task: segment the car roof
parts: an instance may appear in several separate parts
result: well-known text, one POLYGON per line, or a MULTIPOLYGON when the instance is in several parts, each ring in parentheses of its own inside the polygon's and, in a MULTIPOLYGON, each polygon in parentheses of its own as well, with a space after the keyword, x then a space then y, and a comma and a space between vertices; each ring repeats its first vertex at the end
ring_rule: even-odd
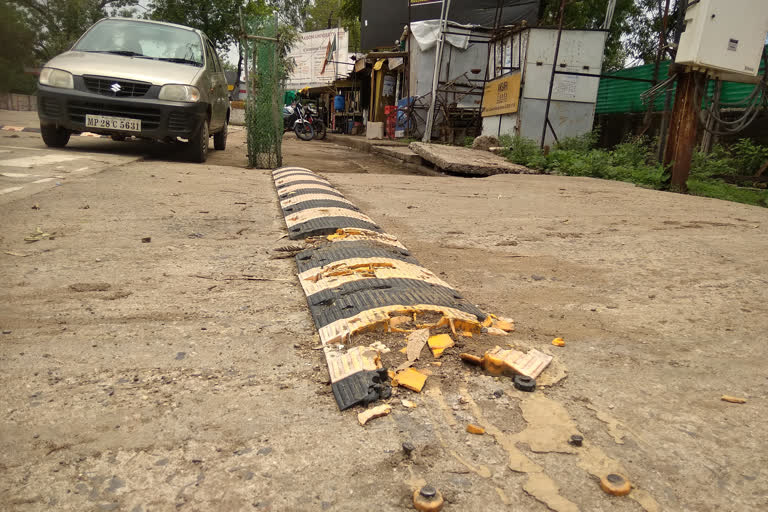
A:
POLYGON ((188 26, 172 23, 160 21, 141 19, 132 18, 124 17, 107 17, 100 19, 97 23, 108 20, 119 20, 128 21, 151 24, 155 24, 179 28, 194 32, 202 36, 206 35, 202 31, 188 26))

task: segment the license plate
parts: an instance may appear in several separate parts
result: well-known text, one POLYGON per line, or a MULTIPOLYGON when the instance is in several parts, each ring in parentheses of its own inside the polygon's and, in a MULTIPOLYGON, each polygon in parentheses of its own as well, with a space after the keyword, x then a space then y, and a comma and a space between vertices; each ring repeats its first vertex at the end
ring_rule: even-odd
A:
POLYGON ((86 127, 93 128, 115 130, 141 132, 141 120, 126 118, 109 116, 93 115, 87 114, 85 122, 86 127))

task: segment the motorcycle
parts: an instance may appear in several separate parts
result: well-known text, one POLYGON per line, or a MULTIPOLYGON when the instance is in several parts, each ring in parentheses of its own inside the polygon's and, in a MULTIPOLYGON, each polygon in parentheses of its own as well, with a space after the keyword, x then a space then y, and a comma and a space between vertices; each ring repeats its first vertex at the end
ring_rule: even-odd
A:
POLYGON ((322 120, 315 105, 311 104, 306 106, 307 114, 307 119, 311 122, 314 129, 314 138, 320 140, 325 139, 327 131, 326 125, 322 120))
POLYGON ((305 114, 304 109, 300 102, 297 102, 294 107, 287 105, 283 107, 284 132, 290 131, 294 131, 300 140, 308 141, 315 137, 315 131, 311 119, 305 114))

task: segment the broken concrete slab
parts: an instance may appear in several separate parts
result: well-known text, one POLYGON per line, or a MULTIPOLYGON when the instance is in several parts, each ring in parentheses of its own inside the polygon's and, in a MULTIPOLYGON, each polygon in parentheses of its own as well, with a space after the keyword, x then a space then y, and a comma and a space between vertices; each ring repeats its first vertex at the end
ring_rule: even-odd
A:
POLYGON ((538 174, 538 172, 521 165, 514 164, 501 157, 486 151, 479 151, 463 147, 413 142, 408 146, 412 151, 441 170, 454 173, 482 176, 487 176, 499 174, 538 174))
POLYGON ((422 158, 408 147, 404 145, 382 145, 376 144, 371 147, 372 152, 400 160, 407 163, 421 164, 422 158))

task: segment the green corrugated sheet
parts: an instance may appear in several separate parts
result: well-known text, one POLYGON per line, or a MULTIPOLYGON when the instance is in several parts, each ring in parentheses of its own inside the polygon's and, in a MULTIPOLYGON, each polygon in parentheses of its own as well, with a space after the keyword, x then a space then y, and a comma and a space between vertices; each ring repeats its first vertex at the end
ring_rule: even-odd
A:
MULTIPOLYGON (((651 83, 601 78, 599 88, 596 109, 596 114, 617 113, 633 113, 646 112, 647 106, 642 103, 640 95, 651 87, 651 83)), ((724 81, 720 98, 722 102, 731 103, 742 100, 752 92, 755 86, 751 84, 743 84, 724 81)), ((649 64, 614 72, 609 75, 652 80, 654 68, 654 64, 649 64)), ((662 61, 659 67, 659 81, 664 80, 667 76, 670 61, 662 61)), ((654 104, 654 110, 659 111, 664 110, 665 94, 661 94, 656 97, 654 104)), ((707 91, 711 96, 714 85, 711 80, 707 91)), ((675 87, 673 86, 672 90, 674 95, 675 87)))

